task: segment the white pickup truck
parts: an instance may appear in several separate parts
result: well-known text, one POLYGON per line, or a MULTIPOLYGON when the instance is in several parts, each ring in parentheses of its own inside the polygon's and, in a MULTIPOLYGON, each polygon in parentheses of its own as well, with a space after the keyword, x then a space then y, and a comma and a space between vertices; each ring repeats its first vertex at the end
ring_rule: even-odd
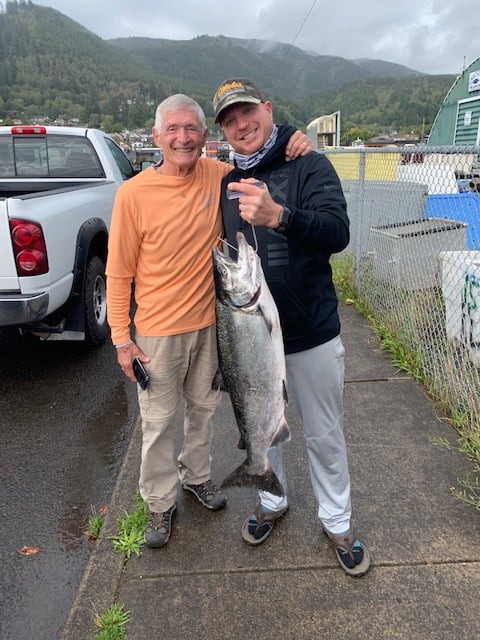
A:
POLYGON ((120 184, 134 175, 135 170, 126 155, 111 137, 96 129, 23 125, 10 127, 0 127, 0 332, 13 327, 21 333, 31 333, 45 340, 83 340, 91 344, 100 344, 109 336, 109 329, 106 319, 106 291, 105 268, 108 235, 114 197, 120 184))

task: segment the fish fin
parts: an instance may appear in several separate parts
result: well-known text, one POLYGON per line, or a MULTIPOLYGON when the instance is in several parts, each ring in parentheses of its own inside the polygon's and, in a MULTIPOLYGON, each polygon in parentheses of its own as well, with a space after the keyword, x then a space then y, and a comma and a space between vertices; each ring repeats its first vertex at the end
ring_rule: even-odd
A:
POLYGON ((266 325, 267 327, 268 333, 271 334, 273 329, 273 321, 266 305, 262 305, 261 300, 259 304, 259 309, 266 325))
POLYGON ((289 441, 291 437, 291 433, 285 418, 284 418, 277 431, 271 443, 270 447, 273 447, 281 443, 289 441))
POLYGON ((264 474, 248 474, 248 462, 246 461, 222 481, 221 488, 235 486, 239 487, 244 486, 253 486, 260 490, 268 492, 281 497, 284 497, 284 491, 278 478, 270 466, 267 469, 264 474))
POLYGON ((237 444, 237 448, 241 450, 246 450, 246 444, 244 439, 241 435, 240 437, 237 444))
POLYGON ((212 381, 212 390, 228 391, 224 378, 219 368, 217 370, 212 381))

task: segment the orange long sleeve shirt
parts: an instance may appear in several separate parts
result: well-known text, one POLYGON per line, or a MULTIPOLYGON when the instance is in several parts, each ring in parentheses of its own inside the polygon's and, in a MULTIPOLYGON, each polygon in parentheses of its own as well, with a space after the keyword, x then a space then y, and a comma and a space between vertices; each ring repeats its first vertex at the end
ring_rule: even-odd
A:
POLYGON ((166 176, 157 172, 152 166, 120 186, 115 199, 109 238, 107 266, 107 312, 114 345, 130 340, 130 317, 131 283, 135 281, 135 298, 137 306, 134 322, 138 334, 148 336, 166 336, 197 330, 212 325, 215 321, 215 297, 211 251, 222 235, 222 224, 219 206, 221 180, 232 168, 227 164, 200 157, 193 172, 186 177, 166 176))

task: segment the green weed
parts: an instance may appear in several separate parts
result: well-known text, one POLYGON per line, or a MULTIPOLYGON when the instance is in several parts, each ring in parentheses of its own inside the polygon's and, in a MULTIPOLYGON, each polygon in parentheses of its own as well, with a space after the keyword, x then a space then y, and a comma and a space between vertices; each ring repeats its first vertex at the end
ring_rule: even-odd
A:
POLYGON ((120 530, 118 534, 113 536, 109 536, 113 543, 113 547, 116 552, 125 554, 128 559, 133 554, 139 556, 141 547, 144 541, 143 535, 148 519, 148 507, 137 492, 135 497, 136 505, 135 511, 132 513, 125 512, 125 517, 117 520, 120 530))
POLYGON ((88 527, 87 534, 89 539, 93 541, 98 539, 101 531, 106 513, 109 508, 105 505, 98 510, 92 505, 90 509, 91 515, 88 521, 88 527))
POLYGON ((95 613, 95 625, 98 630, 95 636, 95 640, 127 640, 127 636, 125 628, 125 624, 130 620, 130 612, 125 611, 122 605, 114 603, 102 614, 95 613))
POLYGON ((94 540, 98 539, 103 523, 103 517, 99 513, 89 518, 88 527, 88 533, 90 540, 94 540))
POLYGON ((472 478, 472 474, 468 475, 465 479, 458 481, 462 489, 453 488, 451 489, 452 493, 480 512, 480 479, 477 473, 474 473, 472 478))

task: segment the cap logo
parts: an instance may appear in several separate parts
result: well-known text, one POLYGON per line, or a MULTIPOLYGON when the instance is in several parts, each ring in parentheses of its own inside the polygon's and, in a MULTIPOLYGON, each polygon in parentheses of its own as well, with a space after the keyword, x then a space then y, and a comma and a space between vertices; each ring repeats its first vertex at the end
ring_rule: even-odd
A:
POLYGON ((220 98, 226 93, 233 90, 238 89, 244 89, 245 87, 243 83, 236 81, 232 82, 224 85, 218 89, 217 93, 217 97, 220 98))

